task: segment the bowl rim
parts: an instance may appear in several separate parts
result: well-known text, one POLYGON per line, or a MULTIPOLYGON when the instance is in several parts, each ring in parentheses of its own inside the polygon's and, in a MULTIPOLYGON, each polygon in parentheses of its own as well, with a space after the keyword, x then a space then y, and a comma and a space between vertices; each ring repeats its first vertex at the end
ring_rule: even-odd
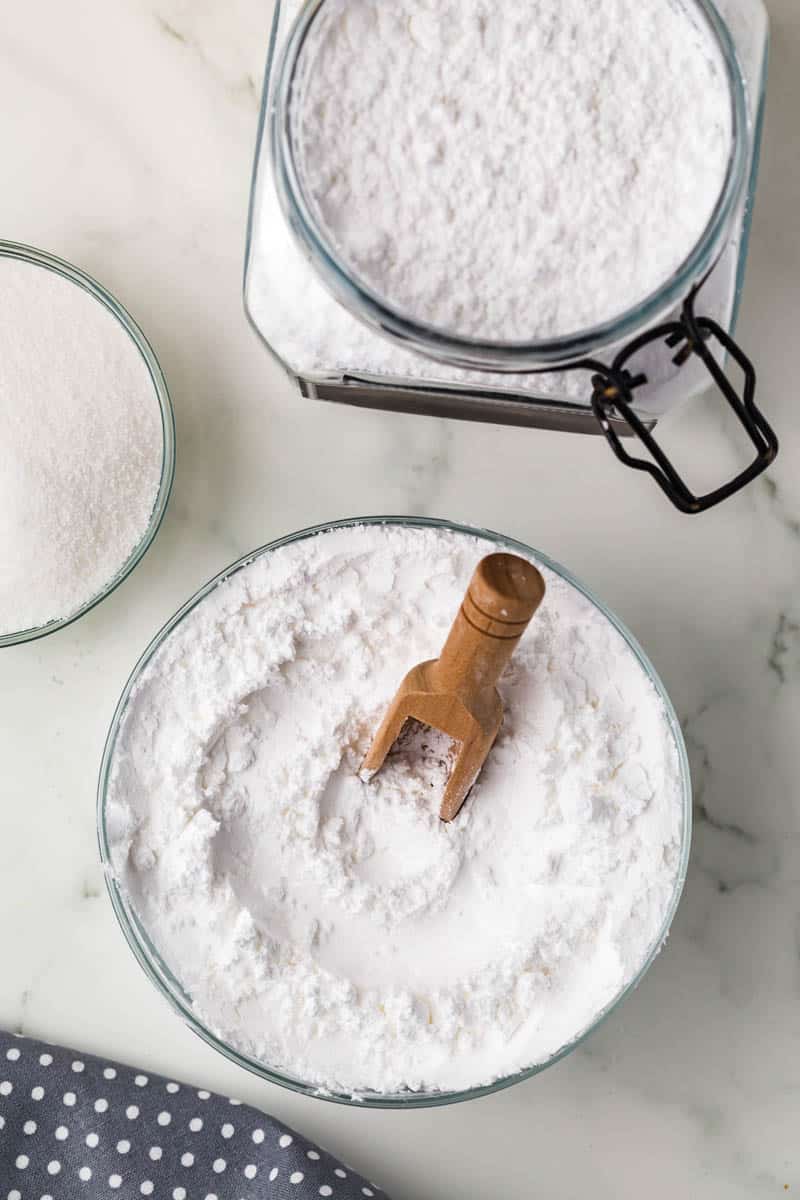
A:
POLYGON ((159 407, 162 430, 162 458, 159 485, 146 529, 139 542, 116 573, 98 593, 69 615, 27 629, 0 635, 0 648, 22 644, 43 638, 78 621, 115 591, 139 564, 154 540, 164 518, 173 485, 176 453, 176 438, 174 412, 166 381, 153 349, 141 328, 124 306, 97 280, 73 264, 48 252, 23 243, 0 239, 0 258, 10 258, 46 269, 76 285, 102 304, 127 334, 139 352, 148 371, 159 407))
POLYGON ((681 725, 663 682, 639 643, 619 618, 566 569, 543 553, 515 539, 490 530, 441 519, 411 516, 373 516, 346 518, 315 525, 275 539, 236 560, 197 590, 154 636, 134 666, 116 706, 103 751, 97 787, 97 837, 107 891, 123 935, 142 969, 164 998, 195 1034, 233 1063, 265 1080, 306 1096, 360 1108, 401 1109, 436 1107, 485 1097, 531 1078, 560 1061, 584 1042, 639 985, 666 942, 686 881, 692 836, 692 790, 690 768, 681 725), (259 558, 281 548, 335 530, 374 525, 443 530, 480 539, 507 550, 531 556, 576 589, 601 612, 624 639, 655 688, 663 704, 675 744, 681 776, 682 802, 681 853, 670 903, 660 930, 635 977, 599 1012, 587 1028, 542 1063, 479 1087, 445 1091, 384 1093, 334 1093, 270 1067, 235 1049, 212 1032, 193 1010, 192 999, 161 957, 116 878, 111 856, 106 817, 106 801, 117 738, 127 705, 143 671, 171 634, 212 591, 259 558))

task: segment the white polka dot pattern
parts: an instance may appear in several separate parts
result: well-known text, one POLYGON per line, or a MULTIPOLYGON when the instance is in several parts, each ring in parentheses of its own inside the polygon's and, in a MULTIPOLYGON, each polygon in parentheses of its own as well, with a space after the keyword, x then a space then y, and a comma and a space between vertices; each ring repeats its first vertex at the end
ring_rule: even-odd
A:
POLYGON ((91 1057, 72 1053, 0 1032, 0 1186, 0 1200, 92 1200, 113 1196, 122 1200, 283 1200, 368 1200, 385 1197, 373 1185, 273 1119, 239 1102, 91 1057))

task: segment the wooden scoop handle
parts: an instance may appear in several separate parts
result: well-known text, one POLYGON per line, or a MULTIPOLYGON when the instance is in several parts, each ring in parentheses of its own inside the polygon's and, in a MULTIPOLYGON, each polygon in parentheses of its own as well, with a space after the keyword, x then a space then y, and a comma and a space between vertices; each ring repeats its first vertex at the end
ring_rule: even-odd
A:
POLYGON ((468 705, 487 689, 493 689, 511 658, 520 639, 544 598, 545 582, 536 567, 525 559, 510 554, 498 553, 484 558, 478 565, 439 659, 431 671, 431 680, 436 690, 460 695, 468 705))

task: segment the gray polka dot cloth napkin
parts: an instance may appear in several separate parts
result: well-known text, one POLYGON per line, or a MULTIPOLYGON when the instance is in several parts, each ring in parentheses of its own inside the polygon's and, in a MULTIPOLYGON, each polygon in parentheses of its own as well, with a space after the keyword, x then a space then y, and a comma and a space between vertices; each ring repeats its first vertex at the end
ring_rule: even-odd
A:
POLYGON ((385 1200, 385 1194, 339 1161, 272 1118, 242 1103, 121 1065, 0 1031, 0 1200, 139 1200, 143 1196, 161 1200, 309 1200, 330 1196, 331 1200, 385 1200))

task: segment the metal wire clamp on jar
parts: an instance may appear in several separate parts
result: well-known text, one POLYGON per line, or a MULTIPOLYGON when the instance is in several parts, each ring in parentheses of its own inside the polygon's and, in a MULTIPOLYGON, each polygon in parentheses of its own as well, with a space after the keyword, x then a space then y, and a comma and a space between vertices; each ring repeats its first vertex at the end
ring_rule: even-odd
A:
POLYGON ((310 0, 291 26, 278 4, 265 88, 262 127, 270 140, 257 159, 251 208, 246 285, 247 314, 272 350, 297 379, 304 395, 369 407, 587 433, 603 433, 618 458, 627 466, 649 473, 679 510, 698 514, 737 492, 769 466, 779 450, 776 436, 755 403, 755 369, 731 336, 742 284, 758 158, 766 58, 766 20, 760 0, 722 0, 723 18, 711 0, 685 0, 716 42, 728 77, 732 122, 731 150, 724 185, 705 231, 679 270, 646 300, 600 326, 577 334, 535 342, 481 342, 427 326, 394 308, 347 269, 317 218, 297 162, 292 118, 304 45, 327 0, 310 0), (311 370, 285 353, 278 337, 253 318, 249 284, 257 257, 257 195, 272 187, 290 237, 312 266, 315 277, 347 312, 380 336, 422 356, 430 363, 430 378, 410 379, 370 375, 356 363, 344 370, 311 370), (652 435, 658 418, 673 405, 714 385, 743 427, 756 452, 751 464, 733 479, 703 496, 694 494, 652 435), (578 400, 536 395, 514 386, 514 376, 586 379, 578 400), (698 311, 725 282, 726 270, 733 280, 728 311, 721 320, 698 311), (488 383, 470 386, 437 379, 438 369, 465 369, 488 383), (738 390, 722 370, 726 357, 741 369, 743 382, 738 390), (637 457, 625 447, 634 438, 642 443, 648 457, 637 457), (748 6, 747 37, 736 14, 743 2, 748 6), (673 377, 658 380, 667 363, 673 377))

